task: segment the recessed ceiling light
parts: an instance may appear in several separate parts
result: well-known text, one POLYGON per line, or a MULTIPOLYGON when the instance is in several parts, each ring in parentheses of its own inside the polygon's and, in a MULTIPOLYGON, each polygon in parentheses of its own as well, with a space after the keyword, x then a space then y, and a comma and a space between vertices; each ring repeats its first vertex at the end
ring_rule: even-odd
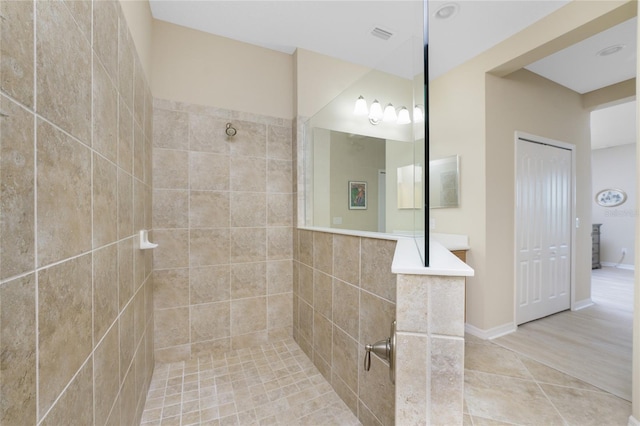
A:
POLYGON ((620 44, 616 44, 618 45, 613 45, 600 50, 596 53, 597 56, 601 56, 602 57, 612 55, 621 51, 625 46, 626 45, 620 44))
POLYGON ((456 15, 459 10, 459 5, 456 3, 447 3, 438 8, 434 13, 433 16, 438 19, 449 19, 456 15))

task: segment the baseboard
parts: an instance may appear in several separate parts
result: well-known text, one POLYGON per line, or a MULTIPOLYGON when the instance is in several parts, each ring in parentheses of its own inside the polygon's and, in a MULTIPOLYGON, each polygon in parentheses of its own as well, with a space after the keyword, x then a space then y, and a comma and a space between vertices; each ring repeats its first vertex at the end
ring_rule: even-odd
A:
POLYGON ((572 311, 577 311, 594 305, 593 301, 589 298, 585 299, 582 299, 584 300, 574 302, 573 306, 572 307, 572 311))
POLYGON ((517 326, 512 323, 505 324, 486 330, 480 329, 474 326, 467 323, 465 326, 465 332, 469 334, 484 340, 491 340, 514 332, 517 330, 517 326))
POLYGON ((614 267, 620 269, 630 270, 634 271, 636 269, 635 268, 634 264, 618 264, 611 262, 601 262, 602 267, 603 266, 610 267, 614 267))
POLYGON ((640 421, 637 419, 632 415, 629 418, 628 422, 628 426, 640 426, 640 421))

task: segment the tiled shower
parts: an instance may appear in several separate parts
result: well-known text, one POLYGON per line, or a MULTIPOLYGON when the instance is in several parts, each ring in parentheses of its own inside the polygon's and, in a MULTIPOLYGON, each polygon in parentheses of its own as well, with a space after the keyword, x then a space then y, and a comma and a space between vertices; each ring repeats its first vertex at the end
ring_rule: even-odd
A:
POLYGON ((393 398, 382 397, 394 389, 387 377, 387 367, 376 359, 370 373, 362 371, 363 344, 384 338, 395 312, 394 277, 389 270, 395 242, 296 230, 296 142, 294 121, 154 98, 118 1, 41 1, 3 1, 0 5, 0 69, 0 331, 0 424, 140 424, 155 364, 185 361, 253 349, 262 345, 289 345, 294 336, 300 347, 355 415, 365 424, 393 424, 393 398), (151 241, 160 245, 153 251, 138 249, 138 230, 151 229, 151 241), (230 122, 239 132, 229 139, 223 130, 230 122))

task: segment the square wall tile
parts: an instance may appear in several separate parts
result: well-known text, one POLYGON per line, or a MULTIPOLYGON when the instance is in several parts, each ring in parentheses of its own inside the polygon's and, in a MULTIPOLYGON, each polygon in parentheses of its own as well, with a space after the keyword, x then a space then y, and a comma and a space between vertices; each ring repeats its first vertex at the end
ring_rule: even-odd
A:
POLYGON ((214 190, 216 191, 229 190, 230 184, 230 156, 224 155, 201 152, 190 152, 189 179, 190 189, 195 190, 214 190))
POLYGON ((292 260, 283 260, 279 261, 267 261, 267 294, 274 294, 292 292, 293 288, 292 282, 293 278, 293 264, 292 260))
POLYGON ((47 411, 93 349, 92 338, 92 265, 91 253, 51 267, 38 272, 38 319, 39 341, 39 412, 43 413, 47 411))
POLYGON ((334 235, 330 233, 318 232, 313 232, 313 267, 332 276, 333 274, 333 239, 334 235))
POLYGON ((216 265, 218 266, 192 267, 189 274, 190 282, 190 305, 205 303, 226 301, 230 299, 230 265, 216 265))
POLYGON ((152 225, 153 229, 180 228, 189 228, 189 190, 167 190, 159 189, 153 191, 153 201, 154 205, 153 212, 152 225))
POLYGON ((117 174, 117 184, 118 188, 117 195, 117 204, 118 218, 117 222, 118 232, 118 239, 126 238, 134 233, 133 222, 133 177, 118 167, 117 174))
POLYGON ((44 121, 38 121, 37 140, 37 201, 38 257, 40 266, 76 255, 91 249, 91 154, 89 149, 70 138, 44 121))
POLYGON ((336 278, 354 285, 360 286, 360 244, 361 238, 352 236, 342 235, 335 234, 333 240, 333 256, 334 274, 336 278))
POLYGON ((360 312, 359 308, 360 290, 356 287, 336 279, 333 279, 333 322, 357 341, 359 337, 359 318, 360 312))
MULTIPOLYGON (((118 93, 106 71, 98 59, 94 55, 93 74, 93 141, 92 143, 95 150, 113 162, 117 162, 118 122, 118 93)), ((99 0, 98 4, 106 3, 99 0)))
POLYGON ((94 153, 93 158, 93 205, 92 209, 93 215, 93 247, 96 248, 117 241, 118 231, 118 194, 117 167, 112 163, 100 156, 94 153))
POLYGON ((293 254, 293 231, 291 227, 269 227, 267 230, 267 259, 272 260, 283 260, 292 258, 293 254))
POLYGON ((153 114, 153 141, 154 147, 161 148, 184 150, 189 150, 189 115, 185 112, 165 110, 159 108, 155 108, 153 114))
POLYGON ((100 61, 108 73, 112 81, 117 82, 118 76, 118 5, 115 1, 97 1, 93 2, 93 39, 94 49, 100 61))
POLYGON ((244 192, 230 192, 230 227, 262 227, 266 226, 266 194, 263 192, 252 193, 244 192))
POLYGON ((129 108, 126 104, 123 99, 122 93, 120 93, 118 104, 118 136, 117 159, 118 166, 120 167, 129 174, 133 174, 133 117, 129 108))
POLYGON ((291 194, 267 193, 267 226, 293 226, 293 195, 291 194))
MULTIPOLYGON (((91 62, 92 54, 89 40, 77 23, 65 2, 51 1, 36 2, 36 13, 37 19, 36 38, 37 78, 36 85, 38 113, 55 123, 87 145, 91 145, 91 62)), ((69 5, 82 2, 69 2, 69 5)), ((91 18, 89 13, 89 29, 91 18)))
POLYGON ((391 325, 396 316, 396 305, 393 303, 378 297, 368 292, 360 291, 360 312, 359 316, 360 324, 360 342, 362 345, 380 340, 389 336, 391 325))
POLYGON ((267 162, 267 193, 290 193, 293 191, 292 168, 292 161, 269 159, 267 162))
POLYGON ((230 228, 230 263, 258 262, 266 260, 266 228, 230 228))
POLYGON ((315 353, 321 356, 325 360, 330 361, 332 359, 333 333, 333 326, 330 320, 317 312, 314 314, 313 333, 313 345, 315 353))
POLYGON ((208 152, 229 155, 231 143, 236 143, 236 140, 230 141, 225 134, 227 120, 211 116, 191 113, 189 116, 189 149, 193 151, 208 152))
POLYGON ((34 107, 34 60, 33 46, 34 30, 34 3, 19 1, 3 1, 0 5, 0 14, 5 17, 0 28, 0 37, 3 41, 0 59, 0 89, 27 107, 34 107))
POLYGON ((358 343, 337 327, 333 326, 333 333, 332 363, 334 373, 340 377, 345 383, 351 391, 356 392, 358 389, 358 367, 360 364, 359 360, 358 343))
POLYGON ((391 240, 383 240, 364 238, 361 241, 361 287, 379 296, 391 301, 395 301, 396 295, 396 276, 391 271, 391 265, 395 250, 396 242, 391 240))
POLYGON ((231 299, 238 299, 242 298, 263 296, 267 294, 266 283, 266 262, 257 262, 255 263, 250 263, 234 264, 230 265, 231 275, 231 299))
POLYGON ((225 191, 192 191, 189 192, 189 226, 192 228, 225 228, 230 226, 230 193, 225 191))
MULTIPOLYGON (((133 111, 133 55, 134 45, 127 25, 122 24, 127 21, 120 10, 119 18, 121 25, 119 25, 118 46, 118 81, 120 97, 129 110, 133 111)), ((131 118, 131 125, 134 119, 131 118)))
POLYGON ((334 321, 332 310, 333 308, 333 277, 315 270, 313 278, 313 309, 323 315, 330 320, 334 321))
POLYGON ((158 309, 175 308, 189 305, 189 268, 183 268, 181 269, 175 269, 157 270, 153 272, 153 290, 154 308, 158 309))
POLYGON ((232 156, 230 160, 230 167, 229 171, 230 181, 230 189, 233 191, 248 192, 266 192, 266 160, 263 158, 241 157, 234 157, 232 156))
POLYGON ((268 329, 289 328, 292 326, 293 297, 291 293, 285 293, 283 294, 271 295, 267 297, 268 311, 268 329))
POLYGON ((94 415, 93 404, 93 379, 92 362, 88 361, 80 370, 56 402, 52 409, 40 423, 42 425, 53 426, 76 423, 85 425, 92 424, 94 415))
POLYGON ((240 299, 231 301, 231 334, 234 336, 266 330, 267 326, 267 297, 255 297, 257 298, 240 299))
POLYGON ((117 326, 111 328, 104 338, 97 347, 94 353, 94 380, 95 408, 96 424, 105 424, 111 409, 116 401, 120 387, 119 354, 119 329, 117 326))
POLYGON ((266 158, 266 125, 259 123, 247 121, 233 121, 234 127, 241 130, 234 136, 232 141, 229 145, 232 156, 240 156, 266 158))
POLYGON ((164 348, 181 345, 189 343, 189 307, 175 308, 156 310, 154 314, 155 334, 155 342, 156 348, 164 348))
POLYGON ((287 160, 292 161, 292 141, 293 139, 291 126, 281 126, 269 125, 267 128, 267 157, 271 159, 287 160))
MULTIPOLYGON (((2 135, 0 139, 0 194, 0 247, 11 247, 11 250, 0 250, 0 279, 4 279, 33 270, 35 266, 35 255, 34 236, 35 232, 34 213, 34 116, 14 103, 4 96, 0 94, 0 109, 10 116, 0 119, 0 131, 2 135)), ((3 10, 9 7, 4 2, 0 6, 3 10)), ((20 8, 14 5, 9 8, 20 8)), ((0 32, 4 33, 4 27, 0 32)), ((1 58, 2 64, 5 59, 1 58)))
POLYGON ((0 419, 3 424, 36 424, 36 337, 35 275, 31 274, 5 283, 0 287, 0 340, 3 346, 0 361, 0 370, 2 377, 0 384, 0 392, 3 396, 0 400, 0 419))
POLYGON ((195 305, 191 305, 190 321, 191 343, 193 343, 212 340, 230 336, 231 323, 230 320, 231 311, 229 302, 219 302, 217 303, 211 303, 195 305))
POLYGON ((153 189, 189 189, 189 156, 187 151, 181 151, 155 148, 153 151, 153 189))
POLYGON ((119 311, 121 311, 134 294, 134 237, 123 240, 118 243, 118 287, 119 311))
POLYGON ((167 230, 154 230, 153 234, 154 242, 159 246, 154 250, 153 259, 154 269, 177 268, 185 267, 189 266, 189 230, 185 229, 169 229, 167 230))
POLYGON ((113 244, 93 252, 93 302, 94 346, 100 341, 108 329, 117 318, 119 311, 118 286, 118 244, 113 244))
POLYGON ((190 266, 205 266, 225 264, 229 263, 229 259, 230 233, 228 229, 224 228, 218 228, 216 229, 195 229, 190 232, 190 245, 189 258, 190 266))

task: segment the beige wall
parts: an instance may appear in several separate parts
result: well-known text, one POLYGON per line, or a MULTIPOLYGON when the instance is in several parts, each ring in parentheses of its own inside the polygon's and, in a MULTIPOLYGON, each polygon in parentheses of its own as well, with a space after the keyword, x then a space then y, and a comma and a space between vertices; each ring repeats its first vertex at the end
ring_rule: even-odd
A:
POLYGON ((154 111, 153 164, 153 240, 159 245, 154 254, 155 314, 156 318, 155 339, 156 359, 162 362, 184 360, 206 353, 249 347, 292 336, 292 225, 293 219, 292 124, 290 120, 156 99, 154 111), (237 114, 233 122, 238 132, 231 140, 225 136, 225 126, 231 114, 237 114))
POLYGON ((293 335, 300 346, 347 405, 364 425, 394 425, 394 385, 390 382, 388 366, 375 356, 371 357, 371 369, 366 373, 363 368, 364 345, 389 337, 390 324, 396 315, 396 276, 390 272, 396 241, 365 238, 304 230, 298 230, 294 239, 294 280, 293 335))
POLYGON ((153 369, 153 324, 151 269, 151 252, 137 250, 136 232, 151 226, 151 98, 146 77, 118 2, 31 2, 13 1, 0 3, 2 45, 0 110, 9 116, 0 118, 0 210, 0 321, 2 356, 0 363, 0 424, 139 424, 153 369), (34 27, 38 36, 34 46, 34 27))
POLYGON ((515 150, 514 133, 519 131, 576 145, 576 216, 580 219, 582 226, 576 230, 576 243, 573 248, 576 254, 575 301, 581 301, 590 297, 591 242, 591 204, 590 135, 589 112, 582 108, 580 95, 525 70, 521 70, 503 78, 487 75, 486 90, 486 154, 487 173, 486 177, 487 197, 487 263, 488 279, 485 285, 487 292, 485 303, 492 307, 484 318, 490 324, 504 324, 513 319, 515 263, 514 251, 515 173, 515 150))
POLYGON ((461 155, 461 207, 456 209, 431 210, 430 215, 436 222, 436 232, 469 234, 471 249, 466 259, 476 272, 474 277, 467 280, 467 323, 490 335, 494 330, 506 331, 513 323, 513 171, 514 157, 506 149, 506 141, 513 141, 513 131, 517 130, 577 144, 577 214, 583 225, 577 232, 576 249, 576 302, 590 297, 588 286, 579 284, 588 281, 590 266, 590 227, 583 224, 590 224, 590 151, 583 147, 589 143, 588 121, 579 96, 564 89, 553 90, 548 82, 528 76, 524 72, 508 75, 530 62, 632 17, 635 13, 629 2, 588 2, 576 1, 432 82, 430 86, 431 158, 457 154, 461 155), (528 109, 526 104, 518 103, 517 92, 528 98, 534 108, 528 109), (557 113, 547 123, 542 107, 557 113), (553 108, 556 102, 569 108, 563 112, 553 108))
POLYGON ((156 20, 153 24, 153 36, 151 50, 151 64, 152 68, 151 87, 154 97, 200 105, 212 106, 224 109, 287 119, 293 118, 293 56, 286 54, 156 20))
POLYGON ((633 266, 635 257, 635 218, 637 214, 636 185, 636 167, 635 163, 636 151, 635 144, 614 147, 594 150, 591 152, 593 181, 591 203, 592 201, 593 223, 601 223, 600 248, 600 261, 612 265, 619 263, 623 266, 633 266), (608 188, 615 188, 622 189, 627 195, 627 200, 624 204, 614 207, 602 207, 595 202, 595 197, 598 192, 608 188), (622 259, 621 254, 622 248, 626 248, 626 255, 622 259))

